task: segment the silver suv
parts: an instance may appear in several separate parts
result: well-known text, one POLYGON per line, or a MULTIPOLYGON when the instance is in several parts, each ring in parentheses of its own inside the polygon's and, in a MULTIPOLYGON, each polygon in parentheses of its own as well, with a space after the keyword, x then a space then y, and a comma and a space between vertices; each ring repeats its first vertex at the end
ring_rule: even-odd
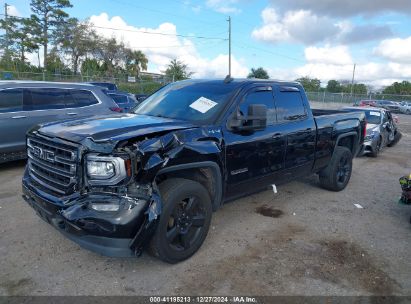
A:
POLYGON ((78 117, 85 117, 96 115, 113 114, 118 108, 117 104, 103 92, 103 89, 96 86, 85 84, 70 83, 10 81, 0 81, 0 163, 18 159, 26 158, 26 132, 33 126, 42 123, 72 119, 78 117))

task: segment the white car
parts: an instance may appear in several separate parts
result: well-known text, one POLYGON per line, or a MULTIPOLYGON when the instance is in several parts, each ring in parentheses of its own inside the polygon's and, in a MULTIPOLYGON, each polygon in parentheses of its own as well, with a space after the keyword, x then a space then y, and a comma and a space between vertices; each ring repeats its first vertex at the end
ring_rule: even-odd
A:
POLYGON ((411 114, 411 101, 404 101, 400 103, 400 109, 401 113, 410 114, 411 114))

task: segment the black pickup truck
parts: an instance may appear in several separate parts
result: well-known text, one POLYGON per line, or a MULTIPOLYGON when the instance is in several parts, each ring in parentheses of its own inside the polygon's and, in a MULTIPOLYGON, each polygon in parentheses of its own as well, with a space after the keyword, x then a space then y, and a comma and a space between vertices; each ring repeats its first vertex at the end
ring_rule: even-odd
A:
POLYGON ((226 201, 261 190, 272 184, 279 184, 314 173, 319 175, 319 183, 323 188, 334 191, 343 190, 349 181, 352 170, 352 160, 362 145, 366 128, 364 114, 360 112, 336 112, 330 115, 312 112, 304 91, 299 83, 291 82, 225 79, 227 80, 188 80, 167 85, 152 95, 130 113, 45 124, 34 128, 27 134, 28 162, 23 179, 23 197, 41 217, 79 245, 104 255, 115 256, 138 256, 145 247, 154 255, 167 262, 174 263, 188 258, 200 248, 208 232, 212 213, 226 201))

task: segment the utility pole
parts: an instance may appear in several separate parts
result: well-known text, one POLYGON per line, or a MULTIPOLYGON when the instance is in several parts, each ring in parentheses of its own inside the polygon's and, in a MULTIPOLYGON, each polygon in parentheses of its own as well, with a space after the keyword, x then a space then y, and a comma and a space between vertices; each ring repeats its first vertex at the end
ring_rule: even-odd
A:
POLYGON ((354 82, 355 76, 356 64, 354 64, 352 79, 351 88, 351 99, 353 95, 354 82))
POLYGON ((5 24, 5 28, 6 44, 6 52, 8 55, 9 45, 9 40, 8 25, 7 23, 8 19, 8 8, 9 6, 6 2, 4 5, 5 24))
POLYGON ((229 71, 228 76, 231 77, 231 17, 229 16, 227 20, 229 24, 229 39, 228 37, 229 41, 229 71))

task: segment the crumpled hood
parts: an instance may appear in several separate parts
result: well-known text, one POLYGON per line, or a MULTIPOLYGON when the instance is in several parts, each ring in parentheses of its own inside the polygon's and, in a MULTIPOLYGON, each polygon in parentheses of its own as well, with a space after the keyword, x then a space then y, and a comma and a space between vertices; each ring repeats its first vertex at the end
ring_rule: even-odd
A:
POLYGON ((117 141, 133 137, 151 134, 153 133, 167 131, 190 128, 195 127, 190 122, 166 118, 133 114, 125 114, 119 114, 99 116, 74 120, 44 124, 38 131, 46 136, 57 137, 75 142, 79 142, 88 137, 96 142, 109 140, 113 141, 117 141))

